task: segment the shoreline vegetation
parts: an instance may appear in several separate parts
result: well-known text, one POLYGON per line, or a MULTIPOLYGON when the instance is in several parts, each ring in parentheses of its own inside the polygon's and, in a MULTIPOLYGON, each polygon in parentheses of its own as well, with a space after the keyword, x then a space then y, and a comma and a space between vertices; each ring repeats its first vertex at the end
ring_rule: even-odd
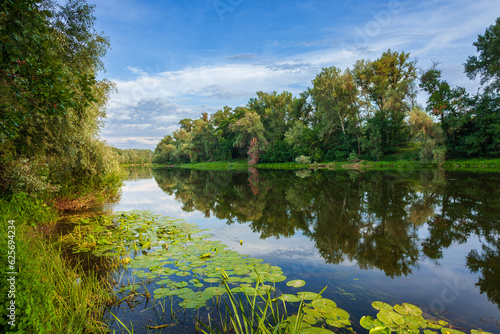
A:
POLYGON ((176 168, 218 170, 224 169, 239 170, 245 170, 251 167, 259 169, 306 169, 353 170, 359 170, 370 169, 374 170, 383 169, 426 169, 439 168, 447 170, 451 170, 455 169, 481 171, 500 172, 500 159, 472 159, 470 160, 452 160, 441 163, 423 163, 419 161, 407 161, 403 160, 389 161, 352 161, 326 162, 306 164, 302 164, 294 162, 284 163, 259 163, 253 166, 249 165, 247 161, 230 161, 208 162, 203 162, 188 164, 173 164, 169 165, 157 164, 148 164, 142 166, 150 166, 153 168, 176 168))

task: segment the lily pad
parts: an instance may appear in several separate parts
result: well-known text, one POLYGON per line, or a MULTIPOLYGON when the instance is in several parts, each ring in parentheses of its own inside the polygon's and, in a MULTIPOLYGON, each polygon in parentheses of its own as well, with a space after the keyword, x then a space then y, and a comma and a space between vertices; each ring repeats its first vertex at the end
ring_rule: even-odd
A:
POLYGON ((297 279, 299 280, 293 280, 286 283, 286 285, 292 287, 296 288, 303 287, 305 285, 305 281, 303 280, 297 279))
POLYGON ((182 288, 188 285, 188 283, 184 281, 180 281, 180 282, 175 283, 175 286, 178 288, 182 288))
POLYGON ((297 294, 299 298, 306 300, 313 300, 317 298, 320 298, 321 295, 318 294, 313 292, 300 292, 297 294))
POLYGON ((295 295, 289 294, 283 294, 278 298, 284 301, 293 302, 300 302, 302 299, 295 295))

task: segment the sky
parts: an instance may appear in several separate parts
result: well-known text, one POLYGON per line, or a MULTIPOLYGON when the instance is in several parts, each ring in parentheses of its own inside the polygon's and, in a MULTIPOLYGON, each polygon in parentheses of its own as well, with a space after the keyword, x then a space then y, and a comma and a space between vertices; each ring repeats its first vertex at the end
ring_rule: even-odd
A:
MULTIPOLYGON (((103 60, 107 72, 99 73, 99 78, 105 78, 115 83, 117 91, 111 95, 107 108, 107 114, 101 136, 107 143, 119 148, 154 149, 160 140, 177 129, 179 121, 184 118, 198 119, 204 111, 211 114, 226 106, 234 107, 244 105, 258 92, 287 91, 297 95, 312 86, 311 81, 325 67, 351 68, 356 61, 362 59, 376 60, 386 50, 410 53, 410 60, 417 60, 417 66, 425 71, 437 60, 445 78, 453 85, 465 87, 474 94, 479 84, 468 79, 463 72, 463 63, 477 51, 473 43, 500 14, 500 0, 424 0, 420 1, 392 0, 374 1, 292 0, 100 0, 95 4, 96 28, 110 38, 111 48, 103 60)), ((418 101, 424 104, 427 97, 421 94, 418 101)))

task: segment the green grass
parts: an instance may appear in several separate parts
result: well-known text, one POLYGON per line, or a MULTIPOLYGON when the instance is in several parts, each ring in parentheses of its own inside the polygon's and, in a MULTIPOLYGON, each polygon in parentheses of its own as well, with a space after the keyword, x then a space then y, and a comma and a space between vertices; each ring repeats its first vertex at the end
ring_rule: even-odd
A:
MULTIPOLYGON (((105 303, 109 301, 110 297, 107 287, 94 274, 86 274, 76 265, 69 265, 62 255, 62 249, 49 241, 44 236, 37 232, 36 226, 53 222, 58 218, 56 211, 39 199, 35 199, 24 194, 20 194, 6 199, 0 199, 0 249, 7 251, 8 247, 12 245, 7 236, 8 220, 15 220, 15 269, 17 273, 15 283, 16 290, 15 294, 16 308, 15 326, 8 325, 7 306, 12 298, 8 297, 7 284, 2 284, 0 290, 0 332, 5 333, 101 333, 106 328, 99 320, 105 303)), ((2 269, 1 278, 3 282, 12 275, 6 275, 7 261, 7 256, 2 256, 0 261, 2 269)))
MULTIPOLYGON (((291 163, 260 163, 252 167, 260 169, 293 169, 316 168, 345 169, 357 168, 378 170, 393 169, 412 169, 435 168, 451 169, 470 170, 500 171, 500 159, 472 159, 470 160, 452 160, 446 161, 441 165, 434 163, 421 163, 420 161, 408 160, 378 161, 365 161, 353 163, 345 161, 327 162, 321 162, 309 165, 290 162, 291 163)), ((221 162, 206 162, 189 164, 169 165, 153 165, 154 168, 168 168, 172 167, 179 168, 207 170, 245 170, 250 167, 246 161, 223 161, 221 162)))

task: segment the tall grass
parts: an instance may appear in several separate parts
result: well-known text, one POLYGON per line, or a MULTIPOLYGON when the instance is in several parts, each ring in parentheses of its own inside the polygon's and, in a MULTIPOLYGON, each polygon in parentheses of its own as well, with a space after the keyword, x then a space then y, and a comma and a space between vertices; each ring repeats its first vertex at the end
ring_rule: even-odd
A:
MULTIPOLYGON (((9 220, 15 220, 15 269, 17 273, 15 288, 16 314, 14 327, 8 324, 7 311, 6 305, 10 302, 7 291, 8 287, 4 284, 0 285, 0 333, 97 333, 104 332, 105 327, 99 320, 101 311, 106 303, 110 301, 109 293, 105 285, 94 274, 84 274, 79 266, 70 266, 63 257, 61 248, 49 242, 32 227, 44 223, 54 222, 57 218, 57 212, 39 199, 34 199, 22 193, 7 199, 0 199, 0 249, 6 252, 8 243, 7 232, 7 225, 9 220)), ((6 279, 7 254, 2 254, 0 262, 2 267, 1 279, 3 283, 6 279)))
POLYGON ((272 299, 270 289, 266 289, 261 295, 259 292, 259 280, 258 278, 255 289, 256 293, 251 294, 243 293, 236 294, 232 292, 225 279, 223 283, 229 298, 224 299, 224 304, 226 317, 220 316, 219 325, 213 323, 209 316, 207 324, 199 320, 198 322, 205 330, 201 329, 201 332, 208 334, 219 334, 229 332, 239 334, 275 334, 279 333, 296 334, 301 333, 303 325, 304 311, 304 300, 301 301, 296 315, 292 317, 287 316, 286 304, 283 300, 282 307, 276 298, 272 299))

